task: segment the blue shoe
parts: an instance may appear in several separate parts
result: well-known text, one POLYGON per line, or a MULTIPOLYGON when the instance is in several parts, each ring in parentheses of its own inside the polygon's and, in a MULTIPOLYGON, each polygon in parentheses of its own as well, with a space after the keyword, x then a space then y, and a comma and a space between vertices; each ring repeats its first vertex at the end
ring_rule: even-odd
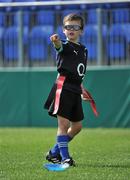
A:
POLYGON ((55 164, 56 163, 60 164, 61 163, 61 159, 62 159, 60 155, 60 154, 55 155, 57 156, 53 156, 50 150, 46 155, 46 161, 47 159, 50 163, 51 162, 55 164))
POLYGON ((49 171, 64 171, 69 168, 69 164, 55 164, 49 163, 51 164, 46 164, 42 166, 49 171))

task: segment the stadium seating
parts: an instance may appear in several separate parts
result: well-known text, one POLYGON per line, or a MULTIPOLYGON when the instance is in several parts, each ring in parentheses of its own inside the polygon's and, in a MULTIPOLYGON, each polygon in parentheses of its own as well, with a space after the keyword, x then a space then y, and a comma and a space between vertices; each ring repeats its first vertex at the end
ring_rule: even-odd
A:
POLYGON ((0 26, 3 26, 5 23, 5 13, 4 12, 0 12, 0 26))
POLYGON ((61 39, 64 40, 66 38, 63 32, 62 26, 58 26, 56 30, 56 33, 58 33, 61 39))
MULTIPOLYGON (((23 11, 22 15, 23 25, 24 26, 29 26, 30 24, 30 12, 28 11, 23 11)), ((13 25, 18 25, 19 24, 18 11, 16 11, 15 13, 14 11, 13 18, 13 25)))
POLYGON ((3 38, 5 29, 2 27, 0 27, 0 57, 1 61, 3 57, 3 38))
POLYGON ((97 24, 97 13, 95 9, 91 10, 88 10, 87 13, 88 13, 87 18, 87 23, 90 24, 97 24))
POLYGON ((44 29, 43 30, 41 26, 36 26, 38 27, 34 27, 32 30, 30 34, 29 47, 29 57, 31 61, 45 61, 47 58, 47 40, 46 35, 44 29))
MULTIPOLYGON (((14 26, 13 26, 11 27, 10 27, 5 30, 4 39, 4 58, 7 62, 8 61, 18 60, 19 56, 18 51, 19 53, 18 40, 18 36, 19 28, 14 26)), ((25 40, 26 42, 28 38, 28 32, 26 28, 24 28, 23 33, 23 45, 25 44, 25 40)))
POLYGON ((18 29, 14 27, 11 27, 7 29, 4 36, 4 59, 7 61, 14 60, 18 60, 18 39, 17 41, 18 35, 18 29))
MULTIPOLYGON (((82 40, 82 44, 83 42, 88 50, 88 58, 89 60, 93 60, 96 61, 97 59, 97 42, 98 38, 97 40, 98 36, 97 34, 98 32, 98 26, 96 25, 87 25, 86 27, 85 25, 83 38, 82 40)), ((102 34, 103 42, 105 41, 107 34, 107 27, 108 26, 104 25, 102 27, 102 34)))
MULTIPOLYGON (((45 6, 35 7, 36 11, 32 11, 32 8, 27 6, 25 7, 16 7, 2 8, 0 12, 0 40, 1 45, 4 41, 4 53, 5 59, 9 60, 13 60, 18 59, 18 26, 19 22, 18 15, 18 10, 22 9, 23 19, 24 32, 23 41, 27 48, 29 42, 29 51, 31 60, 38 60, 43 61, 47 59, 48 46, 51 47, 50 38, 49 40, 50 35, 57 32, 64 41, 65 36, 62 30, 62 20, 64 16, 70 13, 79 13, 83 15, 86 21, 85 20, 86 25, 84 34, 81 40, 86 46, 89 52, 88 57, 91 60, 97 60, 97 41, 98 33, 97 35, 98 29, 97 8, 99 5, 96 4, 79 4, 81 5, 49 6, 45 6), (11 11, 7 13, 7 9, 10 9, 11 11), (34 44, 30 43, 34 41, 34 44), (34 53, 36 49, 36 53, 34 53), (44 50, 37 50, 42 49, 44 50)), ((107 9, 102 9, 103 29, 103 39, 106 44, 106 50, 108 58, 113 59, 119 58, 124 59, 126 54, 125 43, 130 44, 130 15, 129 6, 125 8, 119 7, 119 9, 116 9, 116 4, 113 8, 112 4, 100 4, 100 8, 106 6, 107 9), (114 48, 115 50, 111 50, 114 48)), ((25 2, 25 0, 0 0, 0 2, 25 2)), ((27 2, 33 2, 41 0, 27 0, 27 2)), ((49 54, 51 49, 49 47, 49 54)), ((48 0, 46 1, 52 1, 48 0)))
MULTIPOLYGON (((91 9, 87 11, 87 24, 95 24, 95 26, 98 22, 98 19, 97 10, 95 9, 91 9)), ((105 24, 107 23, 107 11, 102 10, 102 23, 105 24)))
POLYGON ((130 43, 130 23, 125 23, 127 24, 121 24, 122 27, 126 38, 126 40, 128 43, 129 45, 130 43))
MULTIPOLYGON (((54 31, 54 27, 50 25, 45 25, 43 26, 38 26, 38 30, 39 29, 41 28, 43 33, 44 33, 44 34, 46 38, 47 45, 51 44, 50 43, 50 37, 53 33, 54 31)), ((37 27, 37 26, 36 25, 36 27, 37 27)))
POLYGON ((116 60, 117 59, 122 60, 120 59, 125 59, 126 55, 126 39, 122 26, 119 24, 115 24, 117 25, 112 25, 109 32, 109 36, 107 46, 107 57, 112 60, 116 60))
POLYGON ((84 38, 83 42, 88 50, 89 54, 88 52, 88 59, 91 60, 97 60, 97 30, 96 26, 90 25, 86 27, 85 26, 84 33, 84 38))
POLYGON ((71 13, 78 13, 82 12, 78 9, 73 9, 71 10, 63 10, 62 13, 62 18, 67 15, 71 13))
POLYGON ((130 7, 130 3, 128 2, 123 2, 123 1, 119 3, 114 3, 108 4, 111 10, 112 8, 115 9, 128 8, 130 7))
POLYGON ((37 14, 37 24, 40 25, 54 25, 55 18, 54 14, 55 16, 54 11, 48 11, 50 10, 46 11, 38 11, 37 14))
POLYGON ((111 20, 112 18, 112 23, 130 23, 130 14, 129 9, 114 9, 116 10, 112 10, 112 15, 111 20))
POLYGON ((3 36, 5 29, 6 28, 0 27, 0 44, 3 38, 3 36))

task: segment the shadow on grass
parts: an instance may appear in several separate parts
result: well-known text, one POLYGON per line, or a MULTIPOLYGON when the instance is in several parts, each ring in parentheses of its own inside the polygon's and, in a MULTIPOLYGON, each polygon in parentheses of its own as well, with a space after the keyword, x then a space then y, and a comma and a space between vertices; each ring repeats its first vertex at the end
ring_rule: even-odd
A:
POLYGON ((114 164, 116 165, 112 164, 78 164, 78 167, 86 168, 84 167, 88 168, 86 167, 99 168, 130 168, 130 164, 124 165, 118 165, 114 164))

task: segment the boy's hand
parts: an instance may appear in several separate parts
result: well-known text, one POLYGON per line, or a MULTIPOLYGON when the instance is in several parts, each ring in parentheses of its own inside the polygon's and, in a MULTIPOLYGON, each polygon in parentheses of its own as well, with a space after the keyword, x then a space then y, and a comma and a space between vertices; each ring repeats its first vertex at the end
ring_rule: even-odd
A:
POLYGON ((83 87, 81 96, 82 100, 86 101, 90 101, 91 100, 90 96, 89 96, 87 91, 86 91, 83 87))
POLYGON ((89 101, 93 111, 96 116, 100 115, 99 114, 97 111, 96 106, 96 104, 90 93, 87 91, 88 90, 84 88, 82 84, 81 86, 82 92, 81 98, 82 97, 83 100, 88 101, 89 101))
POLYGON ((50 39, 53 43, 59 41, 60 39, 58 35, 59 34, 55 34, 51 36, 50 39))
POLYGON ((83 86, 82 84, 81 87, 82 92, 81 96, 82 100, 87 101, 91 101, 92 99, 91 95, 90 94, 83 86))
POLYGON ((56 48, 60 48, 61 46, 61 41, 58 34, 55 34, 51 36, 50 39, 53 43, 56 48))

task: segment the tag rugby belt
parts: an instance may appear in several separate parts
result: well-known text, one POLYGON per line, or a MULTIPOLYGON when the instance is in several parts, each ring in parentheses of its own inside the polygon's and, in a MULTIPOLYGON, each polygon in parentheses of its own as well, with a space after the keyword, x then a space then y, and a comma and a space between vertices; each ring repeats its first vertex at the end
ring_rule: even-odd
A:
MULTIPOLYGON (((56 114, 58 110, 60 101, 60 97, 62 90, 64 82, 66 78, 65 76, 59 76, 56 81, 57 86, 55 98, 54 109, 53 114, 56 114)), ((85 101, 89 101, 94 114, 97 116, 98 116, 98 113, 96 108, 96 104, 90 93, 89 94, 88 90, 84 89, 85 88, 81 87, 82 89, 82 94, 83 98, 85 101)))

